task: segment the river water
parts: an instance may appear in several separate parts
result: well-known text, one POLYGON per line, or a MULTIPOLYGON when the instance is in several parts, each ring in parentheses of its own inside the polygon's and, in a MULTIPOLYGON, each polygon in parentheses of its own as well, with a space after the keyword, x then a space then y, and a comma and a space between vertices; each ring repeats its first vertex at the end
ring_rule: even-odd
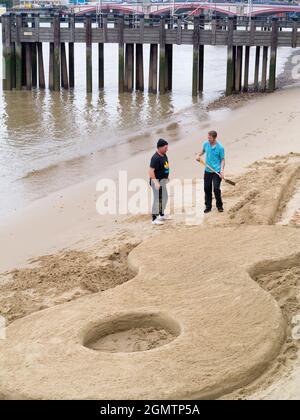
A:
MULTIPOLYGON (((205 75, 203 96, 196 100, 191 97, 192 77, 192 46, 174 46, 173 92, 162 96, 147 94, 149 59, 149 46, 144 46, 145 93, 118 94, 118 46, 114 44, 105 45, 105 89, 100 93, 97 88, 97 45, 93 46, 93 94, 87 96, 85 82, 85 45, 75 44, 75 87, 73 91, 51 92, 47 89, 43 91, 38 90, 17 92, 3 92, 1 84, 0 91, 0 192, 1 196, 0 217, 8 215, 36 199, 67 186, 84 180, 109 163, 124 158, 124 153, 118 157, 118 145, 123 144, 128 155, 155 144, 157 128, 172 121, 180 116, 181 121, 187 118, 199 120, 206 113, 204 107, 223 93, 226 81, 226 47, 205 47, 205 75), (97 150, 97 159, 93 157, 97 150)), ((291 49, 287 48, 279 50, 277 72, 282 72, 285 63, 291 53, 291 49)), ((46 81, 48 79, 48 50, 44 49, 44 61, 46 81)), ((252 49, 250 82, 253 81, 254 48, 252 49)), ((0 53, 2 58, 2 40, 0 40, 0 53)), ((0 66, 1 79, 2 81, 2 66, 0 66)))

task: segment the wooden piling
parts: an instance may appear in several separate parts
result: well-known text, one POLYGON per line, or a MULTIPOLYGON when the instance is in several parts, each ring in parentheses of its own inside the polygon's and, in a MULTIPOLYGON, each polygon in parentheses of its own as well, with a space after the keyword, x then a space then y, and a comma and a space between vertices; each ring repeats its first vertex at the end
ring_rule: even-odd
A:
POLYGON ((259 77, 260 59, 260 46, 257 46, 256 49, 255 62, 255 66, 254 83, 254 90, 257 91, 259 90, 259 77))
POLYGON ((31 90, 32 88, 32 50, 31 45, 30 43, 26 43, 26 88, 27 90, 31 90))
POLYGON ((16 54, 15 43, 12 43, 12 66, 11 70, 12 84, 12 89, 15 89, 16 87, 16 54))
POLYGON ((102 90, 104 87, 104 45, 103 43, 99 43, 98 46, 98 86, 99 90, 102 90))
POLYGON ((269 72, 269 91, 271 92, 275 90, 276 84, 276 62, 277 56, 278 24, 278 18, 272 18, 272 32, 270 57, 269 72))
POLYGON ((237 46, 236 61, 235 81, 235 92, 237 93, 241 91, 241 87, 242 71, 243 50, 243 47, 241 46, 237 46))
POLYGON ((193 42, 193 56, 192 77, 192 96, 197 96, 198 94, 199 78, 199 25, 200 21, 198 16, 194 16, 194 21, 193 42))
POLYGON ((39 88, 41 89, 45 89, 45 76, 44 71, 43 52, 43 47, 41 42, 38 42, 37 44, 38 62, 38 66, 39 84, 39 88))
POLYGON ((85 16, 85 27, 86 33, 85 31, 86 39, 86 89, 88 93, 92 93, 92 19, 91 14, 87 13, 85 16))
POLYGON ((2 44, 3 64, 3 90, 12 90, 12 81, 13 59, 12 55, 13 53, 12 49, 11 34, 11 16, 9 13, 5 13, 2 17, 2 44))
POLYGON ((268 46, 264 46, 263 49, 263 54, 262 71, 261 89, 262 91, 266 91, 267 85, 267 72, 268 54, 268 46))
POLYGON ((158 59, 158 45, 156 44, 151 44, 150 47, 149 71, 149 82, 148 89, 149 93, 157 93, 157 79, 158 59))
POLYGON ((66 51, 65 44, 63 41, 61 44, 61 84, 64 89, 68 89, 69 88, 68 77, 67 60, 66 57, 66 51))
POLYGON ((15 51, 15 55, 16 77, 16 90, 21 90, 22 88, 22 46, 21 41, 22 19, 22 14, 17 12, 16 17, 16 34, 15 51))
POLYGON ((49 90, 54 90, 54 44, 55 43, 51 42, 49 44, 49 90))
POLYGON ((54 38, 53 46, 54 49, 53 54, 53 90, 56 91, 60 91, 60 74, 61 70, 60 61, 60 18, 58 13, 54 13, 53 18, 53 40, 54 38))
POLYGON ((118 77, 119 93, 123 93, 125 89, 124 76, 124 16, 120 16, 119 19, 118 24, 118 28, 119 48, 119 58, 118 73, 118 77))
POLYGON ((159 61, 159 93, 163 95, 166 91, 166 50, 165 46, 166 42, 165 23, 165 17, 161 15, 160 21, 159 42, 160 40, 159 61))
POLYGON ((248 92, 249 82, 249 72, 250 54, 250 46, 246 46, 245 49, 245 54, 244 71, 244 83, 243 90, 244 92, 248 92))
POLYGON ((234 22, 232 17, 228 17, 228 36, 227 57, 227 66, 226 87, 226 94, 227 96, 232 94, 233 93, 234 83, 234 57, 233 38, 233 34, 234 22))
POLYGON ((201 94, 203 92, 204 82, 204 45, 199 45, 199 77, 198 86, 198 90, 201 94))
POLYGON ((35 88, 37 87, 37 50, 36 43, 32 43, 31 45, 31 49, 32 69, 32 87, 35 88))
POLYGON ((68 46, 69 64, 69 86, 70 88, 74 88, 75 82, 75 75, 74 71, 75 67, 74 62, 74 51, 75 31, 75 16, 72 12, 72 14, 69 14, 69 21, 70 41, 68 46))
POLYGON ((22 42, 24 43, 21 43, 21 54, 22 60, 21 58, 22 66, 22 88, 25 88, 26 86, 26 43, 22 42))
POLYGON ((165 49, 166 47, 166 74, 165 78, 166 84, 166 89, 167 91, 171 91, 172 89, 172 85, 173 65, 173 45, 171 44, 166 44, 165 49))
POLYGON ((144 78, 143 59, 143 44, 136 44, 136 90, 141 91, 141 92, 144 91, 144 78))
POLYGON ((125 91, 129 92, 133 92, 134 76, 134 44, 128 43, 126 46, 125 67, 125 91))

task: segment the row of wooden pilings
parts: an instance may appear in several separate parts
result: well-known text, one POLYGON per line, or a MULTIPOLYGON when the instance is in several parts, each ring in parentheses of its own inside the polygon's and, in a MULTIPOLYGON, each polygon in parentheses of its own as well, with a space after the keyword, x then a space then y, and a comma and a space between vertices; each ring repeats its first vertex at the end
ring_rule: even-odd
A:
MULTIPOLYGON (((242 91, 247 92, 249 88, 249 77, 250 55, 250 46, 237 46, 233 45, 233 32, 236 26, 235 18, 229 21, 229 32, 228 37, 226 91, 226 95, 230 95, 233 93, 238 93, 242 91), (243 70, 243 62, 244 64, 244 73, 243 70), (244 76, 242 81, 242 75, 244 76)), ((267 27, 263 29, 267 30, 271 30, 271 46, 255 46, 254 83, 254 91, 274 91, 276 86, 276 70, 277 48, 278 24, 278 18, 273 18, 271 28, 267 27), (262 65, 260 64, 261 58, 261 49, 263 50, 262 65), (269 78, 267 78, 268 72, 268 61, 269 63, 269 78), (261 69, 261 80, 260 77, 260 67, 261 69)), ((253 34, 255 29, 255 20, 251 19, 250 34, 253 34)))
MULTIPOLYGON (((25 88, 29 90, 38 86, 41 90, 46 87, 45 78, 42 42, 21 42, 21 29, 24 25, 22 13, 17 13, 16 18, 16 41, 11 43, 11 17, 8 13, 2 17, 3 52, 5 76, 3 82, 3 89, 8 90, 14 89, 19 90, 25 88)), ((144 68, 143 43, 124 43, 124 16, 118 16, 118 82, 119 92, 144 91, 144 68)), ((52 18, 53 36, 53 42, 49 42, 49 80, 48 85, 50 90, 58 91, 62 88, 66 89, 73 88, 75 83, 74 50, 74 42, 68 42, 68 62, 67 64, 66 42, 61 42, 60 31, 60 16, 57 12, 52 18)), ((149 93, 157 93, 164 94, 172 89, 173 61, 173 44, 166 44, 166 24, 165 17, 160 17, 159 44, 155 43, 150 44, 150 52, 148 89, 149 93)), ((236 26, 236 18, 229 18, 227 23, 228 39, 226 95, 243 90, 247 91, 249 87, 249 76, 250 46, 233 45, 233 33, 236 26), (242 84, 242 73, 244 76, 242 84)), ((278 20, 272 19, 272 45, 262 47, 256 45, 254 85, 255 90, 275 90, 278 20), (259 80, 261 48, 263 48, 262 71, 261 83, 259 80), (269 49, 270 47, 269 74, 269 83, 267 87, 267 73, 269 49)), ((203 91, 204 69, 204 50, 205 46, 201 43, 200 28, 204 28, 204 15, 194 16, 192 83, 192 94, 196 96, 203 91)), ((91 14, 86 14, 84 20, 86 52, 86 89, 89 94, 93 89, 92 66, 92 18, 91 14)), ((98 43, 98 89, 104 89, 104 43, 98 43)), ((70 32, 75 31, 75 17, 72 13, 68 18, 70 32)), ((39 27, 39 16, 37 13, 32 20, 32 27, 39 27)), ((255 24, 254 19, 251 23, 250 33, 255 30, 255 24)), ((101 24, 105 26, 107 18, 104 14, 101 24)), ((144 16, 140 14, 139 19, 143 20, 144 16)))

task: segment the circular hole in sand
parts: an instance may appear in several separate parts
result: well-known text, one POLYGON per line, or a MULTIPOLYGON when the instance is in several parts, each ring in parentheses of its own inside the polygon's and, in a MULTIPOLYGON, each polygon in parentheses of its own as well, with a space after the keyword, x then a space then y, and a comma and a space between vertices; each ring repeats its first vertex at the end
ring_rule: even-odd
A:
POLYGON ((83 345, 90 349, 103 352, 120 353, 127 353, 145 351, 151 350, 155 348, 160 347, 169 343, 179 336, 180 332, 180 327, 178 323, 164 314, 150 314, 133 313, 120 316, 101 323, 95 324, 85 333, 83 340, 83 345))

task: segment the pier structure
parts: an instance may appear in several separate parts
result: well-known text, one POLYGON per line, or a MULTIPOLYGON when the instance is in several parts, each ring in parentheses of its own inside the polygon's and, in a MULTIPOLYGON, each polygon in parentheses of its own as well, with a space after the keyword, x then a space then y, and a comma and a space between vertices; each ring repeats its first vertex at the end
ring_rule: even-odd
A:
MULTIPOLYGON (((45 88, 55 91, 74 88, 75 84, 74 47, 76 43, 84 43, 86 47, 86 89, 89 94, 94 89, 92 74, 92 44, 98 44, 98 89, 103 89, 105 84, 104 63, 104 49, 113 43, 118 44, 118 85, 120 93, 138 91, 143 91, 145 86, 144 45, 150 44, 150 56, 148 74, 148 92, 164 94, 173 88, 173 69, 177 64, 172 50, 174 45, 192 45, 191 65, 192 77, 191 91, 193 96, 201 94, 204 88, 205 46, 227 46, 226 85, 224 89, 228 95, 249 89, 250 48, 255 49, 255 59, 254 90, 274 91, 276 87, 276 60, 279 47, 290 47, 295 48, 300 46, 300 21, 296 18, 284 21, 277 18, 240 18, 233 16, 219 18, 196 15, 186 20, 182 16, 132 15, 87 14, 78 16, 70 13, 64 15, 57 13, 46 15, 33 12, 26 13, 5 13, 2 17, 3 69, 3 90, 45 88), (44 47, 49 49, 49 76, 46 82, 45 77, 43 51, 44 47)), ((216 51, 216 65, 219 58, 216 51)))

